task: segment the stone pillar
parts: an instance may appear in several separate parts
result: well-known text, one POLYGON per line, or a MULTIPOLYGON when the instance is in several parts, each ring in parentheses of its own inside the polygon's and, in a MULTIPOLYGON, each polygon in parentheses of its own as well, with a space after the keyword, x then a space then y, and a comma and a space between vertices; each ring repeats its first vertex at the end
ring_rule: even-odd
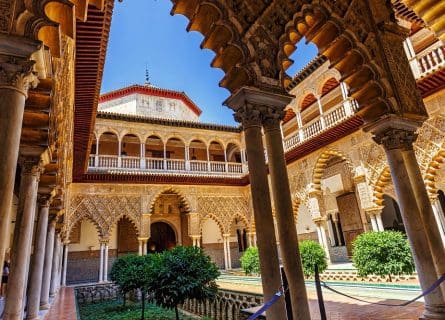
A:
POLYGON ((319 109, 320 117, 321 128, 323 129, 326 128, 326 124, 323 113, 324 113, 323 110, 320 97, 317 97, 318 109, 319 109))
POLYGON ((138 254, 139 256, 143 255, 143 240, 140 238, 138 238, 139 247, 138 254))
POLYGON ((66 286, 67 267, 68 259, 69 246, 69 242, 66 242, 64 246, 63 264, 62 279, 62 283, 61 281, 62 286, 66 286))
POLYGON ((293 317, 297 320, 310 319, 310 315, 304 277, 298 244, 289 183, 280 128, 280 122, 284 117, 284 108, 289 101, 286 95, 285 100, 286 103, 281 106, 273 105, 264 110, 263 117, 263 122, 269 159, 269 170, 276 213, 277 226, 281 255, 289 285, 289 290, 291 298, 293 317))
POLYGON ((375 215, 370 215, 370 218, 372 227, 372 231, 378 232, 379 230, 376 219, 375 215))
POLYGON ((42 281, 42 285, 40 299, 40 309, 44 310, 49 309, 49 295, 51 278, 52 270, 53 251, 54 247, 55 231, 56 221, 55 217, 52 217, 48 226, 48 231, 46 236, 45 253, 45 258, 43 272, 42 281))
MULTIPOLYGON (((105 242, 104 245, 104 265, 103 276, 103 280, 104 282, 108 282, 108 265, 109 251, 109 247, 108 242, 105 242)), ((147 252, 143 253, 146 254, 146 253, 147 252)))
POLYGON ((29 61, 29 57, 41 46, 39 44, 24 38, 1 34, 0 39, 0 139, 0 143, 2 150, 0 153, 0 213, 0 265, 3 266, 4 262, 4 255, 10 244, 11 212, 15 175, 18 157, 21 132, 25 101, 27 97, 28 89, 36 86, 38 82, 37 78, 32 71, 33 67, 33 62, 29 61))
POLYGON ((321 219, 315 219, 314 222, 316 224, 317 230, 317 234, 319 241, 325 252, 327 258, 330 263, 330 258, 329 245, 327 240, 326 233, 324 225, 324 219, 320 218, 321 219))
POLYGON ((230 234, 223 234, 224 243, 225 261, 226 270, 231 270, 232 268, 231 256, 230 247, 230 234))
POLYGON ((193 235, 191 236, 193 244, 191 245, 198 247, 202 246, 200 245, 201 235, 193 235))
POLYGON ((380 212, 376 212, 375 214, 375 218, 377 226, 379 231, 384 231, 384 227, 381 216, 381 210, 380 212))
POLYGON ((27 280, 29 263, 30 259, 36 208, 38 183, 41 171, 40 158, 25 158, 20 160, 21 168, 21 183, 19 199, 19 204, 16 222, 17 226, 16 230, 18 234, 13 245, 13 252, 11 270, 9 277, 3 318, 4 320, 21 319, 24 308, 24 300, 27 287, 27 280))
MULTIPOLYGON (((250 95, 250 89, 242 88, 236 94, 231 96, 225 103, 231 107, 235 112, 235 119, 243 125, 246 147, 253 207, 255 222, 255 228, 258 232, 257 237, 257 245, 258 243, 264 298, 264 302, 272 298, 276 291, 281 285, 281 279, 272 212, 267 173, 267 169, 265 161, 261 129, 261 113, 254 107, 255 101, 255 97, 250 95)), ((266 313, 268 319, 273 320, 281 320, 286 318, 284 302, 281 298, 266 313)))
POLYGON ((441 237, 443 245, 445 246, 445 226, 443 217, 443 213, 441 205, 438 199, 432 199, 431 201, 434 214, 439 230, 441 237))
MULTIPOLYGON (((423 198, 428 199, 425 187, 414 155, 413 144, 416 138, 415 131, 420 124, 416 123, 394 116, 387 116, 364 128, 370 131, 375 135, 374 140, 384 146, 402 217, 415 262, 421 287, 423 291, 430 287, 439 277, 438 272, 444 268, 442 260, 445 256, 442 246, 436 246, 440 241, 430 203, 423 198), (435 256, 440 250, 442 253, 442 257, 435 256), (432 245, 436 247, 432 250, 432 245), (435 243, 430 242, 434 239, 435 243)), ((429 319, 440 319, 445 318, 445 302, 442 290, 438 288, 425 297, 425 309, 424 318, 429 319)))
POLYGON ((50 284, 49 297, 52 298, 56 295, 58 287, 58 279, 60 252, 61 244, 60 246, 60 241, 59 237, 57 233, 55 233, 54 240, 54 247, 52 263, 51 274, 51 280, 50 284))
POLYGON ((223 244, 224 260, 224 269, 226 270, 230 269, 228 267, 228 257, 226 241, 226 238, 223 234, 223 244))
POLYGON ((104 257, 104 245, 102 241, 100 243, 100 256, 99 273, 99 278, 98 282, 100 283, 103 282, 103 275, 104 257))
POLYGON ((26 320, 38 320, 39 318, 40 301, 44 263, 46 239, 48 223, 49 207, 51 200, 50 195, 40 195, 38 201, 40 210, 39 211, 34 248, 34 253, 32 257, 32 261, 31 272, 29 280, 30 283, 27 298, 27 313, 26 320))
POLYGON ((142 251, 143 255, 147 255, 148 251, 146 250, 148 250, 147 245, 148 239, 145 239, 143 242, 143 246, 142 250, 143 249, 142 251))

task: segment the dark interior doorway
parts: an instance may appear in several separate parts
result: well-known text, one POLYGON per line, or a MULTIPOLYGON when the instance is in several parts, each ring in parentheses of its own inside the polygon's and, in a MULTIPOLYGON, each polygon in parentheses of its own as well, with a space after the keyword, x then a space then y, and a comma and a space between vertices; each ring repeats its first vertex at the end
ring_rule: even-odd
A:
POLYGON ((148 243, 148 252, 152 253, 156 252, 160 252, 171 249, 176 246, 176 236, 174 231, 172 227, 168 224, 164 222, 157 222, 152 224, 151 225, 151 236, 148 243))

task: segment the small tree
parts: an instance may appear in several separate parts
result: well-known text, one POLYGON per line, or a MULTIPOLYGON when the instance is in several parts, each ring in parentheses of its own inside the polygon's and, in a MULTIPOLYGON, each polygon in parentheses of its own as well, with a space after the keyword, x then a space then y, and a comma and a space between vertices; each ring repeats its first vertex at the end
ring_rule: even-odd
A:
POLYGON ((392 281, 391 275, 412 274, 415 270, 414 262, 408 242, 403 234, 397 231, 385 231, 383 232, 367 232, 359 235, 353 243, 353 265, 357 268, 359 276, 366 276, 370 274, 375 274, 381 276, 389 276, 389 281, 392 281))
POLYGON ((311 240, 304 240, 299 243, 299 249, 302 263, 303 271, 305 277, 310 277, 315 275, 315 266, 318 265, 318 269, 320 273, 324 272, 327 267, 327 260, 324 249, 322 247, 319 243, 311 240))
POLYGON ((212 299, 216 296, 217 290, 217 286, 215 280, 220 274, 217 267, 201 249, 196 247, 186 247, 178 246, 171 250, 158 254, 153 255, 150 265, 146 267, 146 272, 153 281, 149 284, 148 289, 154 301, 160 306, 171 309, 175 309, 177 320, 179 320, 178 305, 184 303, 186 299, 195 299, 202 301, 205 299, 212 299))
POLYGON ((115 261, 112 267, 110 275, 111 280, 115 282, 119 286, 119 290, 123 297, 123 304, 125 307, 126 298, 126 294, 135 290, 140 290, 142 295, 142 306, 141 319, 144 320, 145 308, 145 300, 147 283, 151 282, 148 275, 145 271, 150 262, 150 256, 125 255, 127 256, 120 257, 115 261))
POLYGON ((242 268, 247 275, 254 274, 260 274, 260 266, 258 248, 256 247, 249 247, 243 254, 240 259, 242 268))

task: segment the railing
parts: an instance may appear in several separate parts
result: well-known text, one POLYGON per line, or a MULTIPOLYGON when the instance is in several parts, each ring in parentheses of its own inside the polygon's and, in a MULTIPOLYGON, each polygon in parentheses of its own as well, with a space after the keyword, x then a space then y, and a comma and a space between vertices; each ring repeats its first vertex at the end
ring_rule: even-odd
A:
POLYGON ((149 170, 157 170, 161 171, 164 170, 164 159, 162 158, 145 158, 145 168, 149 170))
POLYGON ((185 160, 179 159, 166 159, 166 165, 167 171, 185 171, 185 160))
POLYGON ((441 46, 432 49, 420 56, 417 56, 416 58, 419 68, 420 77, 424 76, 442 66, 445 66, 445 46, 441 46))
POLYGON ((208 163, 207 161, 197 160, 190 160, 190 171, 199 172, 208 171, 208 163))
POLYGON ((306 124, 293 135, 284 139, 284 144, 285 152, 293 148, 298 145, 303 143, 313 138, 328 129, 331 128, 348 119, 358 110, 358 103, 354 100, 345 100, 340 104, 336 107, 332 108, 322 115, 312 120, 306 124))
POLYGON ((241 163, 214 161, 191 160, 189 161, 182 159, 145 158, 128 156, 90 155, 89 160, 89 171, 102 171, 108 169, 129 169, 133 171, 147 171, 162 172, 166 173, 171 172, 192 173, 203 174, 232 175, 239 176, 247 172, 247 168, 241 163))
POLYGON ((98 157, 98 162, 97 166, 101 167, 112 168, 118 168, 118 166, 119 160, 117 156, 100 155, 102 156, 98 157))
POLYGON ((124 168, 131 169, 135 169, 140 168, 140 158, 138 157, 122 156, 121 159, 121 167, 124 168))

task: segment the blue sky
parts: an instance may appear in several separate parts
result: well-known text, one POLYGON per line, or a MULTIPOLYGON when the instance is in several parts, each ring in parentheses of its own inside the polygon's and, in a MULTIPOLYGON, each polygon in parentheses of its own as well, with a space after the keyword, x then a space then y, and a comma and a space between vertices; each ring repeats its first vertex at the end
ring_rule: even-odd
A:
MULTIPOLYGON (((200 121, 223 124, 236 125, 232 115, 232 111, 221 104, 230 94, 227 90, 219 87, 218 83, 223 77, 223 72, 219 69, 211 68, 210 64, 214 56, 212 51, 199 49, 203 36, 196 32, 186 33, 186 27, 189 21, 181 15, 170 16, 170 12, 172 5, 171 1, 161 0, 124 0, 123 4, 116 0, 102 86, 102 93, 121 88, 133 84, 143 84, 145 80, 145 65, 149 68, 151 82, 158 87, 180 91, 184 91, 203 111, 200 121)), ((316 55, 316 49, 314 45, 306 45, 299 43, 296 51, 293 56, 295 62, 288 72, 292 74, 299 70, 316 55)))

